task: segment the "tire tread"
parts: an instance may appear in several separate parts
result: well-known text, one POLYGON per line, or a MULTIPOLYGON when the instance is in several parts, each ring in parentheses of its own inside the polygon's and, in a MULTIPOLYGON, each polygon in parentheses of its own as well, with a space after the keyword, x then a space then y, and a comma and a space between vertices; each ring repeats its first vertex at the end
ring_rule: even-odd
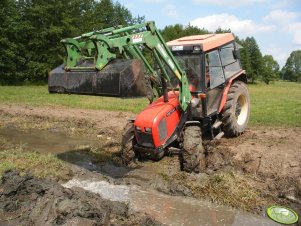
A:
POLYGON ((247 122, 248 122, 249 112, 247 118, 246 122, 242 128, 242 129, 238 128, 236 120, 234 115, 232 114, 235 114, 235 109, 234 107, 238 98, 241 93, 245 93, 247 96, 248 105, 250 105, 249 100, 249 95, 248 90, 245 84, 246 83, 244 83, 240 81, 235 81, 231 86, 228 93, 226 103, 222 111, 221 115, 221 119, 223 123, 223 127, 222 125, 223 131, 224 131, 226 136, 231 137, 236 137, 240 135, 244 132, 247 122))

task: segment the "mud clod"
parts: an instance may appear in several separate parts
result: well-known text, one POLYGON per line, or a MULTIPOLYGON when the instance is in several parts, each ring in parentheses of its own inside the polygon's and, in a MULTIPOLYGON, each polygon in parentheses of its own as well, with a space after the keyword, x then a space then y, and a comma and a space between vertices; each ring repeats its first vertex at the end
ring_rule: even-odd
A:
POLYGON ((232 160, 233 154, 228 147, 219 146, 215 143, 214 142, 212 146, 211 146, 207 144, 206 148, 207 152, 206 161, 207 171, 215 171, 220 170, 227 166, 232 166, 233 164, 232 160))
POLYGON ((0 222, 5 222, 9 225, 161 225, 143 214, 129 215, 127 204, 105 200, 98 196, 78 188, 71 190, 63 187, 56 182, 38 179, 28 175, 20 176, 18 172, 14 171, 8 171, 3 176, 0 183, 0 222), (12 215, 16 216, 14 218, 8 217, 12 215))
POLYGON ((240 163, 242 170, 245 172, 253 174, 257 174, 259 170, 261 163, 262 154, 258 153, 255 152, 257 151, 252 151, 254 152, 247 152, 241 157, 243 158, 241 162, 240 163))

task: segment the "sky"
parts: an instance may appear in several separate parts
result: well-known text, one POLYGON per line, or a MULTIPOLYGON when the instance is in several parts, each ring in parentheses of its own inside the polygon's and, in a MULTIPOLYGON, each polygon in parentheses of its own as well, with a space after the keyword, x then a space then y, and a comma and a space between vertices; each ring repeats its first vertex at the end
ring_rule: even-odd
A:
POLYGON ((134 16, 145 16, 146 21, 155 21, 157 27, 161 29, 168 25, 181 24, 185 26, 189 24, 212 31, 214 31, 219 27, 226 29, 230 28, 232 32, 240 38, 244 38, 253 36, 256 40, 263 55, 271 54, 281 67, 283 67, 290 53, 295 50, 301 50, 301 0, 183 0, 117 0, 131 11, 134 16))

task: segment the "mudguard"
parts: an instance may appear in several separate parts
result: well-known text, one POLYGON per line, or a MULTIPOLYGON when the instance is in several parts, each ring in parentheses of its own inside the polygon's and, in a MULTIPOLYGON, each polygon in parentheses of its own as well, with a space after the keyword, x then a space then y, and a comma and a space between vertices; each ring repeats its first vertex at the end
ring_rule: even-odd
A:
POLYGON ((240 80, 239 78, 241 77, 243 79, 240 79, 246 83, 247 83, 246 74, 245 76, 246 71, 244 70, 239 71, 236 75, 235 75, 228 80, 225 87, 223 92, 222 97, 219 108, 218 112, 220 113, 222 111, 224 106, 225 106, 227 100, 227 96, 230 88, 234 80, 240 80))

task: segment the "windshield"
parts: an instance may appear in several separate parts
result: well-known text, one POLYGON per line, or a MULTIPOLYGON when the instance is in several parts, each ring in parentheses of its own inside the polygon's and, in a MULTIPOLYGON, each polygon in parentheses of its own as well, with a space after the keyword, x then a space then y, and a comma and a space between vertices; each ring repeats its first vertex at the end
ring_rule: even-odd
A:
MULTIPOLYGON (((199 90, 200 86, 200 76, 201 72, 200 67, 200 55, 185 54, 181 55, 176 55, 175 57, 180 66, 186 73, 191 87, 191 91, 194 91, 199 90)), ((178 81, 176 77, 174 76, 171 77, 171 82, 174 87, 176 87, 178 85, 178 81)))

